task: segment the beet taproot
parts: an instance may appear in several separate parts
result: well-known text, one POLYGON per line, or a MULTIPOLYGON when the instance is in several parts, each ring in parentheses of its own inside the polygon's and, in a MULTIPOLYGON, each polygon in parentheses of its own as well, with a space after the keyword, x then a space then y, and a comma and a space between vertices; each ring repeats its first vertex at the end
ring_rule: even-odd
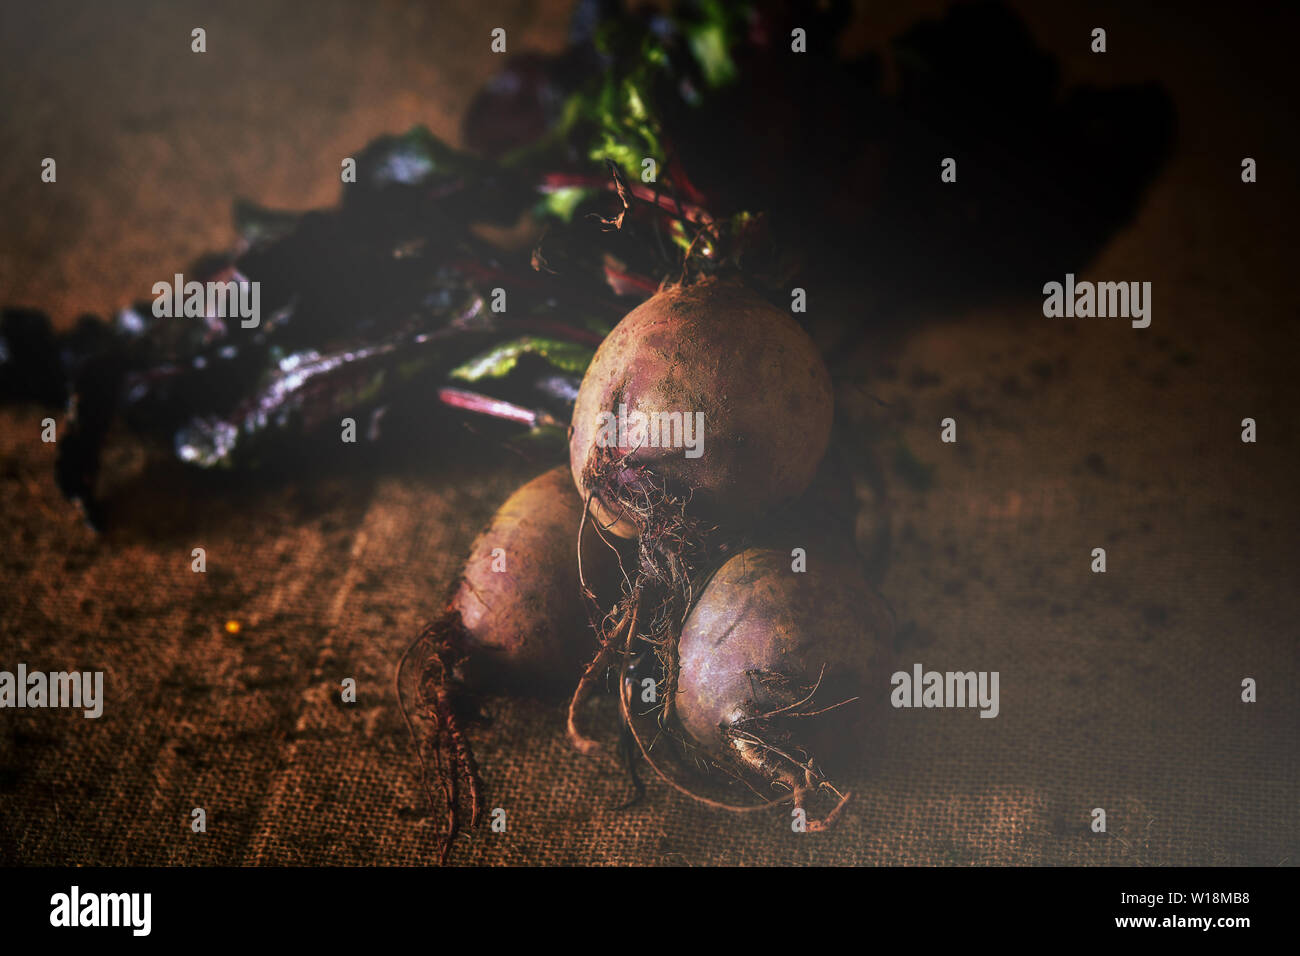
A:
POLYGON ((662 493, 688 503, 688 509, 706 523, 734 529, 749 526, 775 506, 800 494, 813 476, 829 442, 833 401, 829 375, 811 339, 789 315, 774 307, 735 278, 704 277, 692 283, 666 287, 626 315, 600 345, 584 377, 575 404, 570 435, 570 464, 575 482, 602 524, 624 537, 633 537, 655 519, 648 512, 662 493))
POLYGON ((811 548, 806 551, 807 570, 794 571, 791 549, 749 548, 730 558, 711 576, 683 624, 677 647, 678 677, 672 714, 699 753, 773 800, 785 796, 801 807, 817 792, 833 793, 837 803, 825 819, 808 822, 809 830, 827 826, 848 798, 831 783, 834 771, 850 764, 872 714, 870 703, 887 689, 887 657, 892 639, 892 612, 865 580, 853 556, 840 547, 811 548))
MULTIPOLYGON (((581 591, 574 541, 583 508, 565 468, 559 465, 527 483, 508 498, 473 544, 448 609, 458 614, 464 631, 456 677, 475 689, 539 696, 571 688, 592 652, 594 641, 581 591)), ((582 539, 582 563, 587 586, 607 596, 615 580, 618 557, 591 528, 582 539)))
MULTIPOLYGON (((565 467, 559 465, 527 483, 509 497, 474 543, 446 610, 421 633, 399 661, 397 694, 401 703, 401 676, 406 662, 419 652, 421 664, 417 687, 421 714, 429 721, 428 746, 446 803, 447 825, 441 856, 444 861, 459 827, 461 783, 469 787, 470 825, 478 825, 482 807, 482 786, 472 749, 463 731, 465 698, 471 694, 502 692, 536 696, 572 686, 596 642, 586 609, 588 600, 598 603, 614 591, 620 562, 613 540, 604 541, 590 522, 580 540, 585 585, 581 583, 574 533, 582 524, 583 507, 565 467)), ((424 749, 403 706, 403 712, 420 758, 425 786, 433 804, 424 749)))

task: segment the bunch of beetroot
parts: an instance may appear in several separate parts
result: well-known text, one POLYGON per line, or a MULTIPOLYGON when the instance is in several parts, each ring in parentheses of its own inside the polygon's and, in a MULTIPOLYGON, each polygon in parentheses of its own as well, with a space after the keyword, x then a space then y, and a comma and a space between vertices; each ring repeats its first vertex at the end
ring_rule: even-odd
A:
POLYGON ((621 739, 671 785, 709 804, 745 811, 785 801, 805 810, 810 831, 827 826, 847 801, 828 773, 862 735, 868 687, 881 684, 881 654, 888 642, 889 614, 862 574, 853 543, 852 499, 837 502, 823 486, 821 466, 831 439, 833 400, 829 375, 811 340, 795 321, 733 277, 713 275, 666 286, 623 318, 598 349, 577 395, 570 432, 570 476, 558 467, 529 482, 508 500, 476 543, 448 608, 418 639, 421 709, 432 728, 430 751, 447 809, 447 849, 467 803, 472 826, 482 807, 480 778, 458 716, 458 699, 465 691, 569 689, 569 738, 584 753, 597 745, 584 729, 588 698, 617 679, 621 739), (689 456, 668 423, 679 419, 703 424, 689 456), (664 422, 654 442, 643 428, 613 428, 618 420, 664 422))

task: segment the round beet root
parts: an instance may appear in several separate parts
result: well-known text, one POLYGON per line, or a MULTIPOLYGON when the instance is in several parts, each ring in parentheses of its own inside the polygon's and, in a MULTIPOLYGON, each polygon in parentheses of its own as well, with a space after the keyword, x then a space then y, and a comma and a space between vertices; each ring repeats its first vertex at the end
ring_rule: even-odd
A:
MULTIPOLYGON (((498 510, 487 529, 475 540, 450 606, 464 630, 458 649, 464 658, 456 667, 457 676, 474 689, 536 694, 571 689, 592 653, 594 641, 579 580, 578 557, 575 544, 582 513, 582 500, 575 494, 568 471, 561 465, 530 481, 514 493, 498 510)), ((595 592, 612 590, 618 558, 589 525, 583 537, 583 577, 595 592)))
POLYGON ((812 477, 828 444, 832 415, 832 391, 828 373, 810 338, 792 319, 734 279, 704 278, 692 284, 666 288, 627 314, 601 344, 582 382, 574 409, 570 439, 570 466, 583 497, 592 496, 594 516, 621 536, 633 537, 655 521, 655 504, 666 496, 706 523, 726 528, 745 528, 776 505, 801 493, 812 477))
MULTIPOLYGON (((471 826, 482 814, 481 783, 471 747, 462 729, 465 692, 503 691, 536 694, 568 687, 579 677, 596 641, 586 611, 583 581, 595 600, 603 588, 613 593, 620 559, 587 521, 579 550, 575 534, 583 523, 582 500, 575 494, 567 467, 559 466, 528 482, 509 498, 475 542, 456 589, 444 613, 424 629, 399 662, 397 696, 402 702, 401 677, 406 662, 418 650, 422 663, 418 682, 420 709, 430 727, 417 747, 428 791, 429 753, 445 800, 448 821, 441 854, 444 862, 459 826, 461 785, 467 785, 471 826)), ((403 706, 412 738, 419 737, 403 706)))
POLYGON ((733 556, 714 574, 685 620, 679 641, 675 719, 705 755, 774 798, 793 795, 797 806, 819 789, 833 794, 837 801, 832 817, 846 798, 830 782, 826 772, 847 761, 869 715, 866 699, 887 691, 886 661, 893 619, 886 605, 864 580, 853 559, 838 549, 809 549, 807 571, 794 572, 790 550, 750 548, 733 556))

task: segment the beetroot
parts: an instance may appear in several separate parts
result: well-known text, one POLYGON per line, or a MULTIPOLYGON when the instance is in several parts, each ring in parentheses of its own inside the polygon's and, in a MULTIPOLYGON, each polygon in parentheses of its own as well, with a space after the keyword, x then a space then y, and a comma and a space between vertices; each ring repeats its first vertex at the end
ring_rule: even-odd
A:
MULTIPOLYGON (((573 490, 567 469, 560 465, 527 483, 505 502, 475 542, 446 611, 424 629, 404 655, 398 669, 398 698, 401 703, 401 674, 407 660, 418 648, 423 655, 418 691, 423 715, 430 721, 429 746, 446 803, 447 827, 441 855, 444 862, 459 825, 460 783, 468 784, 471 826, 477 824, 481 811, 481 783, 471 747, 463 732, 462 703, 467 693, 494 691, 539 694, 572 685, 595 644, 580 585, 574 533, 581 523, 582 503, 573 490)), ((594 601, 601 590, 611 591, 620 560, 590 524, 582 540, 584 579, 594 601)), ((417 750, 428 781, 424 746, 417 750)), ((408 729, 416 736, 408 716, 408 729)))
POLYGON ((600 346, 584 378, 574 408, 570 438, 570 466, 583 497, 590 495, 598 518, 622 537, 630 537, 655 524, 654 505, 664 496, 683 502, 700 520, 730 528, 747 527, 781 502, 796 496, 808 485, 828 445, 832 414, 832 394, 828 373, 811 340, 789 315, 772 306, 735 279, 703 278, 690 285, 667 287, 625 316, 600 346), (645 415, 647 426, 661 425, 658 446, 651 445, 655 432, 636 437, 634 415, 645 415), (632 428, 610 428, 628 419, 632 428))
MULTIPOLYGON (((455 676, 476 689, 537 695, 572 688, 595 644, 580 589, 574 540, 581 516, 581 500, 574 492, 566 469, 560 465, 522 486, 498 509, 489 526, 475 541, 448 610, 458 614, 463 631, 458 649, 463 655, 455 676)), ((583 536, 583 566, 588 585, 608 595, 618 558, 592 529, 583 536)))
POLYGON ((819 790, 832 794, 838 801, 826 820, 809 823, 814 830, 828 824, 847 798, 831 782, 827 770, 848 762, 871 714, 866 698, 883 695, 887 687, 886 656, 892 637, 892 618, 882 599, 865 583, 853 560, 840 549, 810 549, 808 571, 793 572, 790 550, 750 548, 732 557, 711 577, 683 625, 678 644, 679 675, 674 709, 677 722, 701 755, 744 779, 767 797, 791 796, 798 807, 819 790))

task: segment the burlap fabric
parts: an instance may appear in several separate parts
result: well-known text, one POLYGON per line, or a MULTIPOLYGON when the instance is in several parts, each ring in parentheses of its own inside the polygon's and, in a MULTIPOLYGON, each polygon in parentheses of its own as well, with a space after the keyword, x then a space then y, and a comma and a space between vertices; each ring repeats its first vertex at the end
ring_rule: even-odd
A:
MULTIPOLYGON (((562 705, 490 700, 493 724, 473 731, 494 805, 508 808, 509 830, 461 840, 452 861, 467 864, 1291 864, 1300 860, 1300 669, 1296 647, 1296 355, 1294 125, 1276 122, 1288 59, 1282 29, 1249 28, 1252 17, 1174 21, 1117 7, 1083 14, 1025 11, 1035 32, 1077 80, 1161 79, 1179 105, 1181 149, 1134 221, 1091 268, 1091 277, 1153 281, 1153 326, 1141 332, 1111 320, 1046 321, 1036 300, 967 314, 909 316, 881 327, 843 366, 868 377, 837 394, 851 432, 885 468, 890 546, 880 585, 899 613, 898 663, 1001 672, 1001 716, 983 721, 972 711, 885 710, 842 826, 829 835, 795 835, 782 812, 737 817, 703 808, 653 782, 642 805, 616 812, 627 786, 610 757, 580 758, 564 744, 562 705), (1090 60, 1084 38, 1094 19, 1110 28, 1114 53, 1090 60), (1260 160, 1260 184, 1244 187, 1237 171, 1242 155, 1260 160), (959 443, 939 444, 939 419, 958 419, 959 443), (1238 440, 1244 416, 1260 422, 1257 445, 1238 440), (1108 573, 1089 573, 1092 548, 1107 548, 1108 573), (1240 702, 1240 681, 1258 680, 1259 703, 1240 702), (1108 833, 1088 829, 1093 807, 1107 809, 1108 833)), ((0 411, 0 668, 104 669, 109 699, 99 721, 60 711, 0 711, 0 863, 427 864, 436 846, 391 688, 395 662, 409 636, 437 609, 472 537, 510 490, 543 466, 466 442, 231 484, 182 472, 121 437, 109 465, 117 528, 96 540, 60 500, 50 481, 53 448, 39 442, 40 409, 0 411), (341 678, 357 679, 358 703, 339 702, 341 678), (191 573, 190 550, 207 549, 208 573, 191 573), (189 831, 192 808, 207 810, 208 833, 189 831)), ((557 44, 563 25, 550 11, 478 2, 435 15, 393 5, 289 4, 204 15, 211 50, 229 36, 236 65, 194 78, 175 69, 198 13, 171 3, 140 5, 148 33, 86 5, 46 18, 8 10, 0 67, 8 94, 0 134, 8 212, 0 249, 0 299, 53 307, 60 320, 133 297, 196 251, 226 243, 225 204, 235 192, 292 206, 332 201, 339 157, 377 133, 422 120, 444 135, 492 62, 454 41, 458 31, 519 23, 519 43, 557 44), (37 184, 38 158, 59 150, 58 190, 37 184)), ((881 532, 877 495, 862 483, 862 539, 881 532)), ((916 14, 893 13, 866 33, 885 35, 916 14)))

